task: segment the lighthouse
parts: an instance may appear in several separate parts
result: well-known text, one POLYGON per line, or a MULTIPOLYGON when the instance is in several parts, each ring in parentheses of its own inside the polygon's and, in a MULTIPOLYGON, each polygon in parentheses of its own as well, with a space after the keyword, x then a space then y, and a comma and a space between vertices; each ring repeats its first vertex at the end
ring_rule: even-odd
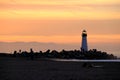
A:
POLYGON ((87 40, 87 34, 86 30, 83 30, 82 33, 82 40, 81 51, 83 52, 88 51, 87 40))

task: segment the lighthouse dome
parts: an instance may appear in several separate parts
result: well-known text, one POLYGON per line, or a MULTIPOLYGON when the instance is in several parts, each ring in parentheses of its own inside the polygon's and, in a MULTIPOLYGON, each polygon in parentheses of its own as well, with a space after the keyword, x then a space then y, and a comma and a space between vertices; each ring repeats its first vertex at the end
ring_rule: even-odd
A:
POLYGON ((87 31, 85 30, 82 31, 82 36, 85 37, 83 36, 87 36, 87 31))

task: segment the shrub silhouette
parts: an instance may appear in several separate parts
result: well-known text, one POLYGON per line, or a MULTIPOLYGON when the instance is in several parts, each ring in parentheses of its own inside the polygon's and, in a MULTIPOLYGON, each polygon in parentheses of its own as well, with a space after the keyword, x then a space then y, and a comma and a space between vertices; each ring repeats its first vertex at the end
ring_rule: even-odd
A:
POLYGON ((117 57, 112 54, 108 54, 107 52, 98 51, 97 49, 93 49, 85 52, 78 50, 71 50, 69 51, 63 50, 59 52, 55 50, 52 50, 52 51, 48 49, 48 50, 44 52, 40 51, 38 52, 34 52, 33 49, 30 49, 30 52, 24 51, 18 51, 20 52, 14 51, 14 53, 12 54, 1 53, 0 56, 6 56, 21 57, 30 57, 32 61, 34 58, 55 58, 70 59, 117 59, 117 57))

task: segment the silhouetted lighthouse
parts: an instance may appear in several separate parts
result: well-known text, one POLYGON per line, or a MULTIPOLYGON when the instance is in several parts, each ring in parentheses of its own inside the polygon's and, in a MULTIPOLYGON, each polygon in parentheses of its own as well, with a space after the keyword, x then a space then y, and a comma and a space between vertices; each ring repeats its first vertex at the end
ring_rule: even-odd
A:
POLYGON ((82 43, 81 50, 82 52, 87 51, 88 51, 87 40, 87 34, 86 30, 83 30, 82 35, 82 43))

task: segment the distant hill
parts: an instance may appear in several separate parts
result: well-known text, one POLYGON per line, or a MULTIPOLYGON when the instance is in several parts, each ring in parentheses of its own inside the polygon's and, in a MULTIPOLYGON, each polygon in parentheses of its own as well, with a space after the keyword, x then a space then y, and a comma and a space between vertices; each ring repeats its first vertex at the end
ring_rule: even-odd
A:
POLYGON ((38 51, 42 50, 40 51, 45 51, 49 49, 52 50, 56 50, 61 51, 62 49, 69 50, 79 49, 80 45, 81 44, 63 44, 49 43, 34 42, 0 42, 0 53, 4 53, 4 52, 8 53, 9 52, 10 53, 14 51, 15 50, 19 51, 21 49, 23 51, 29 51, 31 47, 32 49, 33 47, 33 50, 38 52, 38 51))

